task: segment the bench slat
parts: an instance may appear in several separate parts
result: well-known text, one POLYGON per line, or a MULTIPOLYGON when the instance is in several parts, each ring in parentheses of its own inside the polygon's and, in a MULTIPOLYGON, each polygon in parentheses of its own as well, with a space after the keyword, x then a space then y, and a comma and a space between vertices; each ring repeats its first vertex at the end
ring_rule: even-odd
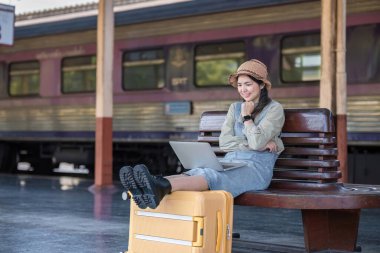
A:
POLYGON ((315 132, 322 133, 334 133, 335 129, 333 117, 332 113, 328 110, 323 108, 317 108, 313 109, 284 109, 286 119, 283 128, 283 132, 307 132, 311 133, 315 132))
POLYGON ((299 191, 303 190, 308 191, 333 191, 338 190, 337 183, 338 182, 333 181, 333 182, 313 180, 299 180, 277 179, 272 179, 272 180, 269 187, 268 186, 268 190, 275 189, 282 189, 286 191, 293 191, 291 190, 299 191))
MULTIPOLYGON (((334 137, 325 137, 327 138, 320 137, 312 138, 294 137, 288 138, 290 137, 283 137, 282 139, 285 145, 288 144, 298 144, 296 145, 313 144, 322 145, 335 144, 336 142, 336 138, 334 137)), ((219 141, 219 136, 204 135, 200 135, 199 137, 198 135, 198 141, 203 142, 213 142, 218 143, 219 141)))
POLYGON ((323 173, 319 172, 294 170, 274 170, 274 172, 273 177, 277 179, 281 178, 292 179, 306 179, 319 180, 334 179, 338 179, 342 176, 340 171, 324 172, 323 173))
POLYGON ((204 112, 202 115, 200 122, 199 131, 203 132, 201 131, 214 132, 212 131, 220 132, 221 127, 225 119, 226 113, 226 111, 213 111, 211 112, 204 112))
MULTIPOLYGON (((370 186, 365 186, 365 190, 360 188, 364 185, 357 185, 334 183, 318 184, 306 182, 292 185, 289 186, 288 182, 284 182, 273 180, 271 184, 271 189, 260 191, 253 191, 247 192, 234 199, 234 204, 240 205, 268 207, 298 209, 355 209, 380 207, 380 200, 379 196, 380 192, 379 188, 373 191, 369 190, 370 186)), ((348 220, 347 222, 352 222, 352 220, 348 220)))
POLYGON ((337 148, 327 148, 323 149, 317 148, 309 148, 291 147, 286 147, 286 148, 281 154, 282 156, 287 155, 306 155, 325 156, 337 156, 338 153, 337 148))
MULTIPOLYGON (((313 109, 285 109, 285 116, 286 120, 283 128, 283 132, 313 132, 334 133, 335 129, 332 113, 329 110, 321 108, 317 108, 313 109)), ((225 119, 226 111, 209 111, 203 113, 201 119, 200 124, 199 131, 208 130, 213 131, 218 130, 220 131, 221 126, 225 119)))
POLYGON ((302 145, 311 144, 324 145, 335 144, 336 142, 336 138, 334 137, 284 137, 280 138, 282 139, 285 145, 302 145))
POLYGON ((339 166, 339 161, 337 160, 314 160, 308 159, 288 158, 280 158, 282 157, 278 158, 276 162, 276 166, 295 167, 315 167, 320 168, 318 167, 325 168, 331 168, 339 166))
POLYGON ((201 142, 206 142, 219 143, 219 137, 207 136, 198 136, 198 141, 201 142))

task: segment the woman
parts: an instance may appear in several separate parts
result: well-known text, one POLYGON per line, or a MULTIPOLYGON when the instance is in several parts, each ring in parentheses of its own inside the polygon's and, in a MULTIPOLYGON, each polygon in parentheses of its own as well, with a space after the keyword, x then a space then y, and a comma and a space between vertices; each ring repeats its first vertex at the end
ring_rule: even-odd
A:
POLYGON ((156 208, 164 196, 171 192, 185 190, 189 191, 224 190, 231 192, 234 197, 250 190, 260 190, 268 187, 272 177, 274 164, 279 154, 283 151, 284 147, 280 137, 281 130, 284 123, 284 113, 282 105, 268 97, 268 91, 271 87, 266 66, 258 60, 254 59, 242 64, 229 78, 229 83, 237 89, 243 101, 233 103, 230 107, 225 121, 222 127, 219 141, 221 149, 228 152, 222 160, 226 162, 244 162, 248 165, 235 169, 221 172, 208 168, 198 168, 190 170, 181 175, 162 177, 152 176, 145 165, 137 165, 133 168, 129 166, 121 167, 120 174, 121 182, 126 189, 131 192, 133 200, 141 208, 156 208))

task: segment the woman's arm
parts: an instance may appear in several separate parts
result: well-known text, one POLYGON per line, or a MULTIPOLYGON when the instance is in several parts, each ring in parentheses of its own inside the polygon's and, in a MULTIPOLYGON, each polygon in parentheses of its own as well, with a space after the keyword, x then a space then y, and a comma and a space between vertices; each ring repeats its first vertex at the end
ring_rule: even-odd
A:
POLYGON ((231 104, 228 111, 226 119, 223 124, 221 131, 221 133, 219 139, 219 144, 221 149, 225 151, 231 151, 239 149, 239 146, 244 145, 244 146, 248 145, 247 139, 243 136, 235 136, 234 130, 235 118, 235 108, 236 104, 231 104))
POLYGON ((265 148, 258 150, 261 151, 268 150, 268 151, 273 153, 277 153, 278 149, 277 145, 276 145, 275 141, 271 140, 263 147, 265 148))
POLYGON ((260 122, 257 126, 252 121, 244 123, 244 127, 243 131, 248 141, 249 148, 255 150, 263 150, 269 141, 274 140, 275 136, 279 136, 281 132, 285 119, 283 107, 278 103, 277 103, 271 107, 264 118, 260 122))

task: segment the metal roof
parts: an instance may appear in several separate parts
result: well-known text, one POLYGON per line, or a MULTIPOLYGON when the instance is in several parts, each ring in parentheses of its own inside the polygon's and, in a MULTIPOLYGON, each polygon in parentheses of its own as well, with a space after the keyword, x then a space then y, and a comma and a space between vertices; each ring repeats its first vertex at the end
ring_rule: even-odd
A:
MULTIPOLYGON (((132 9, 124 11, 115 12, 115 26, 119 26, 139 23, 156 21, 196 15, 203 15, 227 11, 232 11, 250 8, 257 8, 269 6, 301 2, 305 2, 305 0, 258 0, 254 1, 250 0, 201 0, 183 1, 168 4, 132 9)), ((25 21, 25 24, 18 26, 16 22, 15 35, 16 39, 73 32, 96 29, 97 21, 97 10, 91 9, 92 13, 88 15, 83 15, 86 11, 77 12, 69 19, 59 19, 59 15, 53 20, 48 21, 41 19, 41 22, 35 22, 29 25, 25 21)), ((146 0, 138 2, 155 2, 146 0)))

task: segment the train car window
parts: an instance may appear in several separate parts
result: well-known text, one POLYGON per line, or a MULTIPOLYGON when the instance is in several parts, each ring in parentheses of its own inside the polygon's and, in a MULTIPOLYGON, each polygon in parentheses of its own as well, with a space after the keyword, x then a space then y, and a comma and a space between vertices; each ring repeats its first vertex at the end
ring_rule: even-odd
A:
POLYGON ((11 63, 9 69, 9 92, 10 96, 20 96, 37 95, 39 94, 40 80, 40 65, 38 61, 32 61, 28 62, 11 63))
POLYGON ((301 35, 285 37, 281 42, 281 78, 283 82, 295 82, 316 81, 320 79, 320 68, 321 64, 320 45, 320 34, 309 34, 307 35, 301 35))
POLYGON ((62 92, 65 93, 94 92, 96 88, 96 56, 82 56, 78 57, 70 57, 62 59, 62 92))
POLYGON ((156 89, 163 88, 165 83, 165 66, 164 53, 163 49, 157 49, 153 50, 146 50, 130 52, 126 52, 123 57, 123 90, 139 90, 156 89))
POLYGON ((196 47, 195 52, 195 84, 201 87, 212 86, 216 86, 227 85, 227 77, 232 73, 236 71, 240 64, 244 62, 245 58, 245 46, 244 42, 235 42, 231 43, 225 43, 202 45, 196 47))
POLYGON ((376 83, 380 82, 380 24, 373 24, 369 25, 362 25, 349 28, 347 32, 347 66, 347 79, 348 83, 356 84, 363 83, 376 83))

